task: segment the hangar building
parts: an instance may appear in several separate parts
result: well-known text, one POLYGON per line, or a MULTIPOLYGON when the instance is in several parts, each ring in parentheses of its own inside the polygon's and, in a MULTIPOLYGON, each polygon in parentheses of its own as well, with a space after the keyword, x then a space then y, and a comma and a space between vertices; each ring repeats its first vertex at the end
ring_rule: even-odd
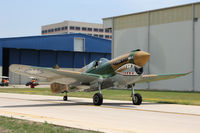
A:
POLYGON ((151 57, 149 63, 145 67, 146 73, 180 73, 184 72, 193 71, 193 73, 187 76, 171 80, 162 81, 150 83, 145 84, 136 86, 136 88, 147 89, 169 90, 186 91, 200 91, 200 26, 200 2, 195 3, 183 5, 161 9, 141 12, 119 16, 116 16, 107 18, 103 18, 103 22, 104 28, 113 28, 112 49, 112 57, 116 57, 133 49, 137 49, 139 48, 150 53, 151 57))
POLYGON ((10 78, 11 83, 16 84, 24 84, 28 80, 27 77, 17 76, 13 76, 12 73, 9 73, 9 66, 12 64, 20 64, 36 66, 47 67, 52 67, 58 64, 62 68, 69 68, 71 69, 80 68, 92 61, 96 59, 103 58, 101 57, 111 59, 111 41, 109 40, 99 38, 79 33, 77 34, 70 34, 54 35, 38 36, 24 37, 8 38, 4 38, 0 39, 0 64, 2 71, 1 75, 8 76, 10 75, 11 79, 10 78))

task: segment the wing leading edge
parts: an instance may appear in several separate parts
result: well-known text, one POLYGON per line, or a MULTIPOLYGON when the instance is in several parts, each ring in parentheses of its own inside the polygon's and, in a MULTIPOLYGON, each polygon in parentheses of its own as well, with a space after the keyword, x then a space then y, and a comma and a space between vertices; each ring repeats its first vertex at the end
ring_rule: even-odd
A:
POLYGON ((77 83, 75 82, 84 83, 88 83, 93 81, 101 77, 101 75, 91 74, 93 75, 83 73, 81 72, 76 71, 72 71, 61 69, 45 68, 41 67, 37 67, 25 65, 14 64, 10 66, 10 70, 15 73, 20 74, 27 76, 34 76, 38 78, 43 78, 48 79, 46 80, 50 82, 53 81, 60 81, 58 80, 67 81, 64 83, 70 84, 77 83))
POLYGON ((185 73, 173 74, 156 74, 146 75, 142 75, 140 79, 135 82, 136 83, 137 83, 152 82, 162 80, 166 80, 175 78, 184 76, 189 74, 193 72, 189 72, 185 73))

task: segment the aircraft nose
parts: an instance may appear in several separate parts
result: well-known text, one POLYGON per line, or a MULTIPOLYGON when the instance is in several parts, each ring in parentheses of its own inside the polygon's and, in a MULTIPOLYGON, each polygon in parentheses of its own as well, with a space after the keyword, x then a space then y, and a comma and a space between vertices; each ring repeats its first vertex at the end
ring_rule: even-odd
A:
POLYGON ((134 58, 133 56, 134 62, 135 64, 141 67, 142 67, 146 64, 150 57, 150 54, 144 51, 138 51, 134 53, 134 58))

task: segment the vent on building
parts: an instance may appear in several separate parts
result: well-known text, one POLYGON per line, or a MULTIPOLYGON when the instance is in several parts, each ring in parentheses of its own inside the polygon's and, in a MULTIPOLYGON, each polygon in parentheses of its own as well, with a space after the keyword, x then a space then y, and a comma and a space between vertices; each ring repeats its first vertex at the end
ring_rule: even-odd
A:
POLYGON ((84 38, 74 38, 74 51, 77 51, 84 52, 84 38))

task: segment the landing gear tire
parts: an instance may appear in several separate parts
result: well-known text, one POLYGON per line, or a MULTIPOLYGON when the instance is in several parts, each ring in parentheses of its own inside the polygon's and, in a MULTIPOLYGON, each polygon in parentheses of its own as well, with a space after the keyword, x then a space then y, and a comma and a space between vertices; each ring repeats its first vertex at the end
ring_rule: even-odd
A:
POLYGON ((67 96, 63 96, 63 101, 67 101, 68 99, 68 97, 67 96))
POLYGON ((134 105, 140 105, 142 102, 142 96, 139 94, 137 93, 132 96, 132 101, 134 105))
POLYGON ((103 95, 99 93, 95 93, 97 94, 94 94, 93 99, 93 104, 97 106, 100 106, 103 102, 103 95))

